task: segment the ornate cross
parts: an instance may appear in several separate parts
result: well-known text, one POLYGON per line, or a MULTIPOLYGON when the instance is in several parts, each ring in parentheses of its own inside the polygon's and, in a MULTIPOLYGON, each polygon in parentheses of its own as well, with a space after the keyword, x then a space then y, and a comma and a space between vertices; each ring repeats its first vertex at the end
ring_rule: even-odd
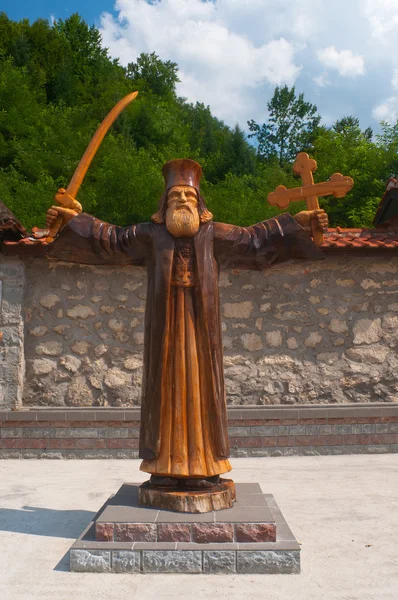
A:
MULTIPOLYGON (((335 172, 331 177, 329 181, 316 184, 314 184, 313 173, 317 168, 317 164, 314 159, 310 159, 308 154, 301 152, 297 156, 293 166, 293 170, 295 174, 300 175, 303 185, 297 188, 288 189, 283 185, 276 187, 275 191, 268 194, 268 201, 271 205, 275 205, 282 209, 287 208, 291 202, 302 200, 306 201, 307 210, 314 210, 319 209, 318 196, 323 196, 332 195, 337 198, 342 198, 352 189, 354 182, 352 178, 335 172)), ((318 246, 324 244, 323 233, 312 224, 312 233, 314 241, 318 246)))

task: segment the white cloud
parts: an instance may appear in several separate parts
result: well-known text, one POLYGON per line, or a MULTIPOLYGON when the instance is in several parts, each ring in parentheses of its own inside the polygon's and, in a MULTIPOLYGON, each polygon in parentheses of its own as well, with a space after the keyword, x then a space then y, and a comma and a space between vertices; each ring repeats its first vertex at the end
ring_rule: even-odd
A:
POLYGON ((134 61, 141 52, 156 52, 163 60, 170 59, 179 64, 181 84, 177 87, 178 93, 192 101, 199 101, 210 105, 217 116, 231 123, 247 120, 251 116, 247 109, 252 103, 250 96, 254 87, 267 83, 273 85, 294 84, 302 68, 295 63, 295 48, 293 43, 280 36, 276 39, 265 40, 261 45, 256 45, 247 34, 231 26, 227 17, 234 23, 239 15, 246 19, 253 9, 264 7, 264 0, 252 0, 246 7, 236 0, 226 0, 215 3, 196 0, 164 0, 150 5, 144 0, 118 0, 116 6, 119 11, 118 21, 107 15, 102 16, 101 29, 104 45, 108 47, 113 56, 118 56, 123 64, 134 61))
POLYGON ((398 89, 398 73, 392 76, 398 62, 398 0, 299 0, 123 0, 115 0, 116 17, 105 13, 101 17, 101 31, 105 47, 125 65, 136 60, 141 52, 155 52, 163 60, 172 60, 178 64, 180 81, 177 92, 192 102, 199 101, 211 106, 212 113, 233 126, 237 121, 244 127, 250 118, 263 122, 267 117, 266 106, 276 85, 295 85, 308 101, 316 102, 321 113, 335 120, 347 114, 354 114, 360 117, 365 128, 380 112, 377 107, 385 104, 385 98, 393 97, 398 89))
POLYGON ((391 84, 393 90, 398 90, 398 69, 394 69, 391 84))
POLYGON ((328 78, 327 73, 323 73, 319 75, 314 77, 313 79, 317 86, 321 88, 325 87, 332 84, 328 78))
POLYGON ((374 108, 373 113, 374 118, 380 121, 385 121, 391 124, 395 124, 398 119, 398 96, 391 96, 382 102, 374 108))
POLYGON ((364 4, 364 13, 370 24, 372 35, 384 44, 388 43, 390 35, 396 36, 398 29, 398 0, 367 0, 364 4))
POLYGON ((350 50, 345 50, 337 51, 333 45, 317 51, 317 55, 318 59, 325 67, 337 70, 340 75, 344 77, 351 77, 365 74, 364 73, 364 61, 362 56, 356 55, 350 50))
POLYGON ((198 101, 210 104, 215 113, 220 117, 230 123, 249 118, 247 110, 252 103, 250 96, 252 89, 266 80, 272 85, 293 84, 300 70, 293 62, 293 50, 290 44, 283 39, 272 41, 260 48, 256 49, 247 42, 232 35, 225 38, 223 42, 218 41, 212 48, 208 47, 207 52, 207 61, 202 58, 203 69, 193 69, 181 55, 178 63, 183 65, 180 74, 181 82, 177 88, 179 93, 191 101, 198 101))

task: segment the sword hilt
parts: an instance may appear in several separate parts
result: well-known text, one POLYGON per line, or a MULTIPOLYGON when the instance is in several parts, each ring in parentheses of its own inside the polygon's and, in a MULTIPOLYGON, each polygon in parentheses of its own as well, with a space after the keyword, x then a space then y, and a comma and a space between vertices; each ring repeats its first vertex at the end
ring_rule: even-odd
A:
MULTIPOLYGON (((68 193, 68 191, 63 188, 60 188, 55 196, 55 201, 63 208, 67 209, 72 210, 79 214, 82 212, 82 205, 68 193)), ((50 229, 49 234, 46 240, 49 243, 53 242, 62 225, 63 221, 63 216, 59 215, 55 222, 50 229)))

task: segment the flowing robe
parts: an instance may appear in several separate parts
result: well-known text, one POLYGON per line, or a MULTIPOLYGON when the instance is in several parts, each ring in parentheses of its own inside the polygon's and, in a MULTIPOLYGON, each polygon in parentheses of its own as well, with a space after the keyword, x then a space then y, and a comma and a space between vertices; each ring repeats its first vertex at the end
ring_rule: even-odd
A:
POLYGON ((249 227, 241 227, 211 221, 201 226, 193 239, 197 284, 183 300, 173 289, 172 282, 174 250, 176 241, 164 224, 147 223, 125 227, 110 225, 84 213, 72 219, 52 245, 49 255, 55 258, 89 264, 132 264, 146 266, 148 281, 145 322, 140 442, 140 457, 144 459, 142 469, 150 472, 182 476, 207 476, 229 471, 229 448, 223 370, 223 362, 218 283, 220 265, 254 269, 266 268, 274 263, 294 258, 321 259, 323 255, 303 228, 287 213, 249 227), (176 410, 185 411, 178 427, 175 420, 168 418, 176 409, 176 398, 181 396, 181 388, 175 392, 176 386, 183 386, 186 400, 176 410), (181 366, 191 349, 196 356, 191 361, 198 373, 181 366), (200 450, 195 446, 194 435, 198 415, 200 419, 200 450), (182 343, 175 345, 176 335, 181 339, 180 324, 183 315, 185 320, 182 343), (174 460, 180 446, 186 458, 174 460), (191 386, 194 378, 200 383, 191 386), (183 357, 183 345, 187 350, 183 357))

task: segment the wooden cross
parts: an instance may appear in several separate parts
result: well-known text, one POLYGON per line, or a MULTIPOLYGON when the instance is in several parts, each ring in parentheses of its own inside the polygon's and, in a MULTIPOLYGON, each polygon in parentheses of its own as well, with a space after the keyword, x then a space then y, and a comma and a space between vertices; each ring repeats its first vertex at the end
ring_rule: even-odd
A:
MULTIPOLYGON (((314 159, 310 159, 308 154, 302 152, 297 155, 293 168, 294 173, 301 176, 302 183, 302 187, 288 189, 284 186, 279 186, 272 192, 268 195, 268 201, 271 205, 275 205, 282 209, 286 209, 290 203, 301 200, 306 200, 307 210, 314 210, 319 209, 318 197, 323 196, 332 195, 337 198, 342 198, 352 189, 354 182, 352 178, 335 172, 331 177, 329 181, 316 184, 314 184, 313 173, 317 168, 317 164, 314 159)), ((318 246, 324 243, 323 233, 312 222, 312 234, 314 241, 318 246)))

